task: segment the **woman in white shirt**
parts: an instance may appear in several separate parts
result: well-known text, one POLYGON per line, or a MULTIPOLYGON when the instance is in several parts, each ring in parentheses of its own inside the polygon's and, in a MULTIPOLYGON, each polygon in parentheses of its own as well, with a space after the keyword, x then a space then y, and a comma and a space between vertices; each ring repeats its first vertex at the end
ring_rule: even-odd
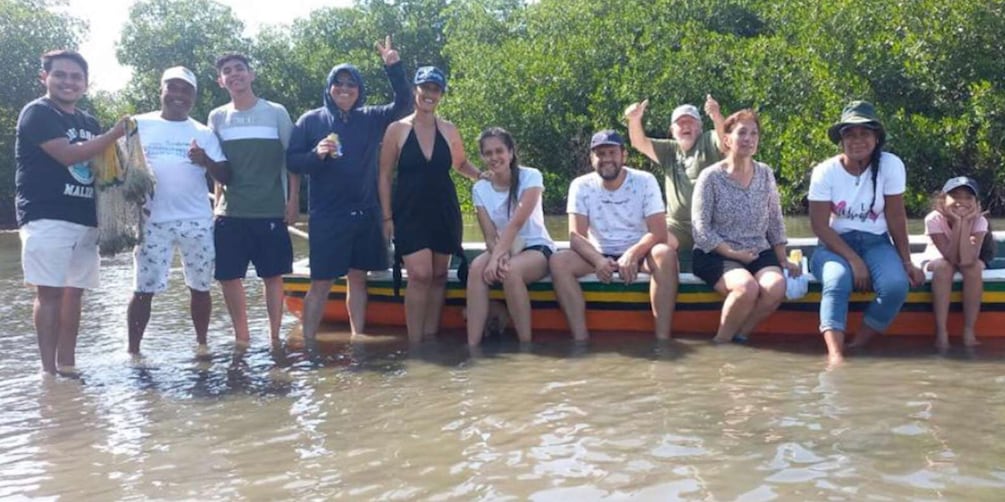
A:
POLYGON ((541 173, 536 169, 519 166, 515 143, 511 134, 502 128, 492 127, 483 131, 479 138, 480 153, 487 170, 491 172, 491 178, 477 181, 473 188, 473 198, 479 224, 485 239, 487 251, 475 258, 470 267, 467 283, 467 329, 469 346, 478 346, 484 333, 489 311, 489 291, 492 285, 501 283, 505 294, 507 308, 520 342, 531 342, 531 308, 527 285, 544 277, 548 272, 548 258, 555 251, 555 246, 544 225, 542 205, 543 181, 541 173))
POLYGON ((819 247, 814 251, 811 262, 812 273, 822 282, 819 329, 827 342, 830 364, 842 363, 849 298, 853 290, 876 292, 875 297, 866 309, 856 337, 849 347, 864 345, 871 338, 887 329, 905 302, 910 287, 924 283, 924 273, 911 262, 903 196, 906 186, 906 174, 903 162, 896 156, 882 150, 887 135, 870 102, 854 101, 843 109, 840 121, 828 130, 829 139, 841 147, 842 153, 814 167, 809 190, 809 211, 812 228, 819 240, 819 247))

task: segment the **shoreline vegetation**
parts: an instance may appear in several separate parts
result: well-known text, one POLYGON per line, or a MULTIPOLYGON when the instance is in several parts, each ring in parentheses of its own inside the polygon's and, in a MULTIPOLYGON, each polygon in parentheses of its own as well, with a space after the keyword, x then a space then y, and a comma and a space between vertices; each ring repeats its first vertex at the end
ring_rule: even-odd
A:
MULTIPOLYGON (((622 111, 629 102, 651 100, 644 127, 650 136, 665 137, 673 108, 682 103, 700 104, 706 94, 715 95, 726 113, 749 107, 757 110, 764 128, 758 160, 773 167, 786 215, 803 215, 811 167, 838 152, 825 136, 826 127, 850 98, 873 101, 889 132, 888 150, 903 158, 909 186, 905 198, 909 214, 920 218, 928 211, 929 196, 949 177, 968 174, 984 187, 984 206, 1000 217, 1005 211, 1005 122, 1005 67, 999 63, 1005 44, 1005 3, 975 0, 894 2, 886 0, 865 5, 850 0, 720 1, 629 0, 602 4, 583 0, 398 0, 360 0, 351 8, 321 8, 287 26, 268 26, 251 39, 231 9, 212 0, 139 0, 132 5, 115 56, 134 70, 132 80, 116 93, 92 90, 82 107, 94 111, 106 126, 122 115, 157 109, 158 76, 164 67, 181 63, 195 69, 201 84, 193 117, 204 122, 209 111, 228 99, 216 84, 212 61, 221 53, 238 50, 252 56, 260 96, 283 104, 293 116, 318 105, 326 73, 336 63, 359 64, 374 102, 386 101, 390 92, 371 53, 374 41, 391 32, 408 71, 427 64, 445 68, 452 82, 441 112, 458 127, 470 150, 484 126, 501 126, 514 133, 523 163, 544 173, 546 213, 561 214, 569 180, 588 169, 587 143, 593 130, 610 127, 625 131, 622 111)), ((20 108, 43 92, 37 78, 39 55, 53 48, 78 48, 88 26, 62 10, 60 0, 0 0, 0 38, 6 70, 0 79, 0 227, 13 227, 14 127, 20 108)), ((634 150, 627 165, 663 173, 634 150)), ((456 179, 464 207, 470 210, 468 181, 456 179)))

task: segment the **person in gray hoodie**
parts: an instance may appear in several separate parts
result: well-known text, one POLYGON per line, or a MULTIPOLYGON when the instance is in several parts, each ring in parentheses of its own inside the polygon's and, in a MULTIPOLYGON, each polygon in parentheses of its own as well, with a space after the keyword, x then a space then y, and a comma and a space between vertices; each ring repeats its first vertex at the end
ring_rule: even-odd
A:
POLYGON ((382 233, 381 210, 377 190, 378 148, 388 125, 411 112, 413 106, 412 91, 399 56, 388 35, 383 44, 376 43, 394 94, 393 103, 377 106, 366 106, 366 89, 358 69, 350 64, 338 64, 329 73, 323 95, 324 106, 304 113, 295 123, 287 152, 287 167, 292 172, 309 176, 309 208, 311 285, 305 299, 302 319, 304 339, 314 340, 332 282, 343 275, 347 277, 348 289, 346 300, 352 333, 362 333, 365 328, 366 294, 366 271, 386 270, 386 246, 382 233))

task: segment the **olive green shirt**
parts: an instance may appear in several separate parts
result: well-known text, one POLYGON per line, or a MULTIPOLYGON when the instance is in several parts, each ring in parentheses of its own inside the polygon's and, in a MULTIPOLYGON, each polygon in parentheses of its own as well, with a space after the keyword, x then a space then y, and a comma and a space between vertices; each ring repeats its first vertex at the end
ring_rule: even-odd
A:
POLYGON ((667 215, 668 229, 681 243, 681 250, 690 250, 692 246, 691 205, 693 189, 701 170, 723 159, 718 147, 718 139, 714 129, 703 133, 688 152, 682 151, 675 139, 651 139, 654 152, 660 165, 664 169, 667 206, 667 215))

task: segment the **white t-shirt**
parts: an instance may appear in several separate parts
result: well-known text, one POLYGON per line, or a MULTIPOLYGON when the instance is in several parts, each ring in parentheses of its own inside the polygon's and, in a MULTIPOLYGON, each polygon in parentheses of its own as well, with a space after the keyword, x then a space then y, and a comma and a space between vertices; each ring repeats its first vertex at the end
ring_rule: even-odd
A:
POLYGON ((665 212, 665 207, 656 178, 649 172, 624 167, 628 174, 620 187, 612 192, 603 187, 602 178, 595 172, 581 176, 573 180, 570 186, 567 203, 567 213, 587 216, 589 220, 589 239, 603 254, 620 255, 637 242, 648 232, 646 217, 665 212))
POLYGON ((136 116, 140 139, 148 166, 153 171, 156 181, 154 195, 146 206, 150 213, 149 222, 163 222, 187 219, 212 219, 212 210, 208 196, 206 169, 189 161, 187 153, 193 140, 206 151, 208 157, 217 162, 225 160, 216 135, 207 127, 192 118, 182 121, 170 121, 161 117, 161 111, 136 116))
MULTIPOLYGON (((472 191, 474 205, 485 209, 497 231, 501 233, 508 224, 511 218, 510 209, 515 212, 517 203, 508 204, 509 190, 501 191, 496 190, 488 180, 480 180, 474 184, 472 191)), ((544 224, 542 202, 540 197, 531 214, 517 234, 523 239, 525 247, 544 245, 554 250, 555 246, 544 224)), ((519 183, 517 191, 517 200, 521 198, 526 190, 533 188, 541 188, 543 193, 543 178, 539 170, 529 167, 519 166, 519 183)))
POLYGON ((882 152, 879 172, 877 176, 879 191, 876 195, 874 205, 870 208, 875 189, 872 180, 872 167, 855 177, 846 171, 840 161, 840 156, 833 157, 815 166, 812 173, 808 197, 810 201, 831 203, 830 225, 838 234, 850 231, 861 231, 879 235, 889 231, 884 212, 885 206, 884 196, 902 194, 906 188, 906 174, 904 165, 900 158, 888 152, 882 152))

